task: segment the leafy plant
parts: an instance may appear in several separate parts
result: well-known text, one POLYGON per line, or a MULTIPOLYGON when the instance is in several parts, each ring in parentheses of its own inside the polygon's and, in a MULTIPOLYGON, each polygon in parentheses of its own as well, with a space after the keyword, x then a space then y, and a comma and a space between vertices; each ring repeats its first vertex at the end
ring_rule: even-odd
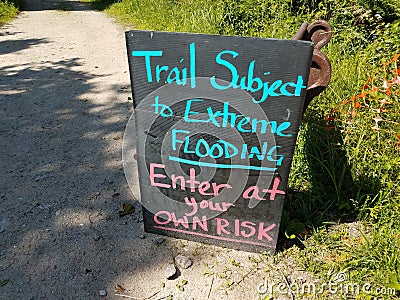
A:
POLYGON ((1 26, 12 20, 17 15, 18 11, 18 9, 14 3, 10 1, 6 0, 2 0, 1 2, 0 0, 0 26, 1 26))

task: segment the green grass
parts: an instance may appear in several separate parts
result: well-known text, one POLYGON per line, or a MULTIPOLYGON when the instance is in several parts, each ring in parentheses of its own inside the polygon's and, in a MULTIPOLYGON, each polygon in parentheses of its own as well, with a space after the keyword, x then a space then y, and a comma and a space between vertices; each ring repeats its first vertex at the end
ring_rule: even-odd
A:
POLYGON ((14 3, 10 1, 5 0, 1 0, 0 3, 0 26, 2 26, 15 18, 18 12, 18 9, 14 3))
MULTIPOLYGON (((304 242, 305 249, 298 253, 292 248, 285 251, 297 257, 306 270, 318 275, 322 281, 329 281, 331 275, 342 270, 349 272, 352 282, 364 283, 368 282, 376 286, 395 287, 399 294, 400 269, 400 83, 391 87, 391 95, 384 87, 384 81, 393 80, 393 72, 400 72, 400 61, 383 65, 400 52, 400 2, 396 0, 199 0, 126 0, 118 1, 87 0, 132 27, 140 29, 281 38, 291 38, 304 20, 310 22, 319 19, 328 20, 333 28, 333 40, 322 50, 330 58, 333 73, 330 85, 324 93, 314 100, 304 116, 289 180, 289 187, 292 197, 285 204, 285 220, 282 227, 284 232, 290 224, 304 224, 310 234, 304 242), (354 221, 364 224, 365 232, 363 236, 349 237, 346 232, 329 232, 330 224, 354 221), (319 261, 314 260, 322 250, 326 252, 319 261), (378 90, 369 93, 373 87, 371 79, 378 90), (382 105, 384 99, 391 104, 382 105)), ((375 295, 380 297, 395 298, 389 295, 375 295)), ((360 298, 369 298, 370 294, 360 298)))

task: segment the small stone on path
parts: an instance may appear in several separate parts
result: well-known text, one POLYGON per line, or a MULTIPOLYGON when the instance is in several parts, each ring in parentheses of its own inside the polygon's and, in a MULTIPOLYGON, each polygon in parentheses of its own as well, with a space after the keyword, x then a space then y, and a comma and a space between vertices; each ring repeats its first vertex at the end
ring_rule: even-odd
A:
POLYGON ((175 257, 175 261, 178 266, 179 267, 183 267, 181 268, 185 269, 189 268, 192 264, 192 260, 190 258, 183 255, 179 255, 175 257))
POLYGON ((96 232, 94 236, 93 235, 93 239, 96 241, 99 241, 101 238, 102 237, 100 233, 96 232))
POLYGON ((158 245, 162 244, 164 242, 164 238, 160 237, 154 237, 152 240, 153 244, 158 245))
POLYGON ((107 296, 107 291, 105 290, 100 290, 99 293, 100 296, 107 296))
POLYGON ((171 279, 175 275, 177 271, 175 266, 174 264, 170 264, 166 267, 165 271, 165 275, 167 279, 171 279))

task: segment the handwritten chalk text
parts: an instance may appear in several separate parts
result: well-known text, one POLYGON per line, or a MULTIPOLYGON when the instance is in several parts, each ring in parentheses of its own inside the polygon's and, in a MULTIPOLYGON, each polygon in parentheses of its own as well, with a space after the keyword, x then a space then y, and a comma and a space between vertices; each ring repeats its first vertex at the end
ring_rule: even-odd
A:
POLYGON ((216 226, 216 235, 243 237, 248 238, 254 236, 256 236, 259 241, 266 241, 270 242, 273 240, 269 233, 272 230, 276 227, 276 224, 265 224, 264 222, 256 223, 248 221, 242 221, 238 219, 233 220, 233 222, 223 218, 215 218, 208 221, 205 215, 200 218, 197 216, 193 216, 193 218, 188 218, 186 215, 181 218, 176 217, 175 213, 167 211, 160 211, 155 213, 153 219, 156 224, 164 226, 171 223, 176 227, 183 227, 183 228, 195 231, 200 227, 203 231, 208 232, 209 229, 208 222, 213 222, 213 227, 216 226))
MULTIPOLYGON (((262 95, 260 99, 251 98, 254 103, 261 103, 267 100, 268 97, 276 97, 280 96, 289 97, 299 97, 303 89, 306 89, 302 75, 297 75, 297 82, 290 81, 284 82, 280 79, 272 81, 267 81, 259 77, 255 76, 256 60, 249 61, 246 75, 242 76, 238 73, 237 68, 233 62, 240 54, 232 50, 223 50, 218 53, 215 58, 215 63, 221 66, 227 70, 230 81, 227 85, 223 85, 217 81, 216 75, 210 78, 210 85, 217 90, 240 89, 254 93, 262 90, 262 95), (224 57, 230 57, 230 61, 224 57)), ((178 85, 186 85, 190 78, 190 88, 196 88, 196 46, 194 42, 189 45, 189 63, 185 67, 181 66, 173 66, 156 64, 152 64, 152 59, 162 58, 163 54, 161 50, 157 51, 153 50, 132 51, 132 57, 144 57, 147 82, 151 83, 156 82, 160 82, 166 75, 165 82, 169 84, 174 82, 178 85)), ((265 71, 260 72, 265 76, 271 75, 271 72, 265 71)), ((179 63, 183 64, 186 58, 180 58, 179 63)))
POLYGON ((284 156, 276 153, 281 146, 276 146, 268 147, 268 142, 264 142, 260 147, 243 144, 239 146, 236 146, 224 140, 220 139, 215 142, 214 141, 210 142, 202 138, 197 138, 192 142, 189 130, 184 130, 174 129, 171 131, 172 147, 173 150, 177 150, 179 144, 183 144, 183 152, 187 154, 195 154, 198 158, 209 157, 214 159, 223 158, 232 158, 236 156, 240 157, 240 159, 248 159, 256 158, 260 161, 265 159, 270 162, 272 162, 279 166, 281 165, 284 158, 284 156), (194 146, 190 147, 191 143, 194 146))
POLYGON ((236 127, 239 132, 247 133, 254 133, 258 132, 264 134, 269 130, 270 132, 283 137, 289 137, 293 134, 283 132, 291 126, 291 122, 285 121, 278 125, 277 121, 267 121, 267 120, 247 117, 242 115, 238 115, 229 111, 229 102, 224 102, 222 111, 218 110, 214 112, 212 107, 205 108, 205 112, 200 112, 192 110, 192 103, 197 102, 202 102, 205 100, 199 99, 191 99, 186 101, 186 106, 183 118, 187 123, 211 123, 217 127, 236 127), (207 115, 207 119, 190 118, 192 116, 198 116, 200 115, 207 115))

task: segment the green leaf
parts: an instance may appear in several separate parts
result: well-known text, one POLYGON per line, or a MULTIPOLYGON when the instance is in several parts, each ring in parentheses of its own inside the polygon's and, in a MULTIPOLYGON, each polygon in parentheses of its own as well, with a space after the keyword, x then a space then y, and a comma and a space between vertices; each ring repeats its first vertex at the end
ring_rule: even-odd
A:
POLYGON ((400 284, 398 283, 390 283, 392 284, 388 284, 388 288, 393 288, 397 290, 400 290, 400 284))
POLYGON ((397 284, 399 283, 397 277, 397 276, 395 272, 391 272, 390 276, 389 277, 390 283, 397 283, 397 284))
POLYGON ((287 227, 285 231, 285 234, 287 238, 293 239, 305 229, 305 225, 303 223, 299 222, 290 222, 287 227))
POLYGON ((391 274, 389 276, 389 281, 390 283, 388 285, 389 288, 393 288, 397 290, 400 290, 400 282, 399 284, 396 272, 391 272, 391 274))
POLYGON ((119 216, 122 217, 126 215, 128 215, 134 213, 135 210, 133 205, 132 204, 124 203, 119 211, 119 216))
POLYGON ((293 239, 297 236, 293 234, 292 235, 288 235, 285 231, 285 234, 286 238, 291 239, 293 239))

